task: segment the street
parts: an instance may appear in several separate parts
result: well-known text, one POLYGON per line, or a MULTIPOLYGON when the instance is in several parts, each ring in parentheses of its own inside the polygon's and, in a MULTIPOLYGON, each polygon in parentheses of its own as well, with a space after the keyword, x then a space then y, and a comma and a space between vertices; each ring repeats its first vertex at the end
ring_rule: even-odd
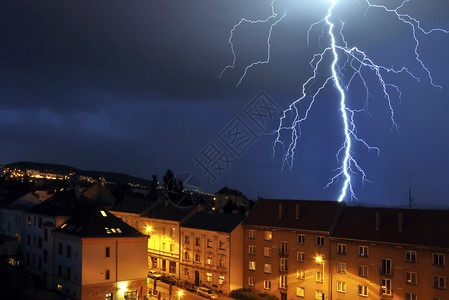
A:
MULTIPOLYGON (((157 282, 157 286, 156 290, 161 293, 161 300, 203 300, 207 299, 203 297, 194 292, 191 292, 184 290, 181 289, 176 286, 172 286, 172 294, 170 299, 169 294, 169 285, 158 280, 157 282), (182 295, 177 294, 180 291, 182 291, 182 295)), ((219 294, 219 299, 224 300, 231 300, 233 299, 219 294)), ((150 279, 149 287, 152 291, 153 285, 153 279, 150 279)), ((150 299, 158 299, 158 295, 151 295, 150 293, 150 299)))

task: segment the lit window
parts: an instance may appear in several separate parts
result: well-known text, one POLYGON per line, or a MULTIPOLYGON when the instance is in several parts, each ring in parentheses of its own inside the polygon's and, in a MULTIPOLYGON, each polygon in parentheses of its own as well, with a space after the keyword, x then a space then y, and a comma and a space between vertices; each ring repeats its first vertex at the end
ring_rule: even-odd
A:
POLYGON ((389 279, 382 279, 381 282, 381 293, 382 295, 386 295, 391 296, 392 294, 391 280, 389 279))
POLYGON ((213 261, 213 258, 211 254, 208 254, 206 261, 206 264, 211 265, 213 261))
POLYGON ((433 260, 433 265, 440 266, 444 266, 445 264, 445 259, 444 254, 438 253, 434 253, 432 254, 433 260))
POLYGON ((107 217, 107 215, 105 211, 104 210, 100 210, 100 212, 103 217, 107 217))
POLYGON ((338 262, 337 265, 337 273, 346 273, 346 263, 340 262, 338 262))
POLYGON ((368 246, 359 246, 359 256, 364 257, 368 257, 368 246))
POLYGON ((305 276, 305 274, 304 270, 300 269, 297 269, 296 276, 296 278, 300 280, 304 280, 305 276))
POLYGON ((251 239, 255 239, 255 230, 253 229, 249 229, 248 233, 248 237, 251 239))
POLYGON ((297 261, 300 262, 304 262, 305 260, 305 253, 303 252, 298 251, 297 254, 297 261))
POLYGON ((265 231, 264 236, 265 240, 272 240, 272 232, 270 231, 265 231))
POLYGON ((433 275, 433 287, 436 288, 441 289, 445 289, 446 287, 446 277, 444 276, 439 276, 435 275, 434 277, 433 275))
POLYGON ((264 289, 269 290, 271 289, 271 281, 268 280, 264 280, 264 289))
POLYGON ((324 240, 325 242, 324 236, 317 236, 316 239, 316 245, 322 247, 320 246, 324 246, 324 240))
POLYGON ((206 273, 206 281, 208 282, 212 282, 212 273, 206 273))
POLYGON ((346 244, 337 244, 337 254, 344 255, 346 254, 346 244))
POLYGON ((113 296, 112 293, 107 293, 105 296, 105 300, 113 300, 113 296))
POLYGON ((270 247, 264 247, 264 256, 267 257, 271 257, 272 255, 272 248, 270 247))
POLYGON ((417 255, 416 251, 406 250, 405 253, 405 261, 411 263, 416 263, 417 259, 417 255))
POLYGON ((248 285, 250 286, 254 286, 255 284, 255 278, 253 277, 248 277, 248 285))
POLYGON ((248 253, 251 255, 255 255, 255 249, 256 249, 254 245, 249 245, 248 253))
POLYGON ((219 281, 218 281, 220 285, 224 284, 225 278, 225 276, 223 275, 219 275, 219 281))
POLYGON ((121 229, 120 228, 116 228, 116 229, 118 233, 122 233, 121 229))
POLYGON ((337 281, 337 292, 346 293, 346 282, 341 281, 337 281))
POLYGON ((212 240, 211 239, 207 239, 207 248, 212 248, 212 240))
POLYGON ((358 275, 361 277, 368 277, 368 266, 366 265, 359 265, 358 270, 358 275))
POLYGON ((302 287, 297 287, 296 290, 296 296, 301 297, 305 297, 305 289, 302 287))
POLYGON ((249 270, 255 270, 256 266, 256 262, 254 261, 249 261, 249 270))
POLYGON ((298 234, 297 237, 297 244, 303 244, 301 245, 305 244, 305 235, 303 234, 298 234))
POLYGON ((113 232, 109 229, 111 228, 105 227, 105 232, 106 230, 107 234, 111 234, 113 232))
POLYGON ((358 287, 358 295, 361 296, 368 297, 368 286, 360 285, 358 287))
POLYGON ((116 233, 118 232, 114 229, 116 228, 110 228, 112 232, 112 233, 116 233))
POLYGON ((264 264, 264 272, 267 273, 271 273, 271 264, 264 264))
POLYGON ((324 298, 323 296, 323 292, 320 290, 315 290, 315 300, 320 300, 324 298))
POLYGON ((412 272, 406 271, 405 275, 406 279, 406 283, 411 284, 417 284, 417 274, 416 272, 412 272))

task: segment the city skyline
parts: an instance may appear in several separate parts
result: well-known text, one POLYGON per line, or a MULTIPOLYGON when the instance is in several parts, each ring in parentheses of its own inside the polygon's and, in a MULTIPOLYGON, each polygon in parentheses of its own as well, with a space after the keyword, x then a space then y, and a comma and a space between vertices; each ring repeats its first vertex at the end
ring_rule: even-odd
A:
MULTIPOLYGON (((237 89, 235 85, 240 70, 217 77, 232 58, 227 42, 232 28, 243 17, 255 19, 269 17, 271 1, 218 1, 169 4, 161 1, 128 3, 99 1, 88 6, 79 3, 29 2, 6 1, 2 3, 0 65, 1 87, 0 125, 3 144, 1 164, 16 161, 34 161, 70 165, 78 168, 120 172, 149 179, 156 173, 160 179, 168 167, 185 179, 192 174, 203 190, 214 193, 224 186, 240 190, 248 197, 337 200, 339 185, 324 189, 336 166, 335 153, 341 142, 338 134, 341 123, 333 114, 337 108, 333 91, 327 90, 315 108, 316 112, 304 127, 292 170, 282 170, 281 156, 271 157, 274 137, 266 133, 276 128, 277 121, 274 115, 262 126, 252 119, 252 111, 262 98, 278 109, 285 109, 300 93, 302 83, 310 74, 309 60, 316 46, 307 47, 307 28, 322 17, 327 8, 324 0, 313 5, 296 1, 276 1, 277 9, 289 13, 272 31, 271 62, 253 69, 237 89), (229 168, 214 179, 206 174, 196 160, 212 145, 228 155, 229 168), (244 124, 253 132, 240 148, 230 149, 224 140, 228 129, 244 124)), ((405 76, 394 79, 402 91, 402 100, 393 100, 400 132, 392 129, 382 96, 376 92, 372 95, 369 114, 365 115, 359 131, 372 144, 380 148, 380 155, 361 151, 361 160, 370 182, 356 192, 361 203, 388 205, 408 205, 409 184, 416 204, 446 206, 449 195, 448 119, 445 113, 449 108, 448 60, 444 58, 449 46, 449 34, 436 33, 426 38, 419 52, 443 90, 432 87, 416 65, 412 66, 422 80, 418 82, 405 76)), ((382 14, 366 9, 366 1, 342 1, 339 10, 349 44, 359 43, 384 64, 409 62, 413 56, 407 28, 382 14)), ((404 10, 420 20, 425 28, 440 27, 449 29, 449 6, 443 1, 432 1, 425 4, 409 1, 404 10)), ((237 31, 236 42, 245 63, 263 57, 266 28, 248 26, 237 31)))

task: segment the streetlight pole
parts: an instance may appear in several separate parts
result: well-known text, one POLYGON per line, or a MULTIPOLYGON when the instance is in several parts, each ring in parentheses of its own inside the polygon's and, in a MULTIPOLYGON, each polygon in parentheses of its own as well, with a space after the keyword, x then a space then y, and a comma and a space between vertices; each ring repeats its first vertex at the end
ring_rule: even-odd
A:
POLYGON ((322 296, 322 300, 326 299, 325 298, 324 290, 325 284, 324 286, 324 281, 325 273, 324 275, 325 269, 325 264, 324 260, 322 256, 317 256, 315 259, 316 262, 322 265, 322 279, 323 287, 322 296))

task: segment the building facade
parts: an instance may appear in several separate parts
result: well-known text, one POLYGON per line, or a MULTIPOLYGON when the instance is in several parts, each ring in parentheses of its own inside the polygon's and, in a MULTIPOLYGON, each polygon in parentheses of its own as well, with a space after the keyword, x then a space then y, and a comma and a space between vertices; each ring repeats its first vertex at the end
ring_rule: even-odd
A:
POLYGON ((245 217, 245 215, 227 214, 202 211, 197 213, 181 224, 181 238, 180 279, 195 284, 196 286, 205 285, 212 289, 226 293, 242 287, 242 270, 241 268, 243 260, 243 228, 241 223, 245 217))

